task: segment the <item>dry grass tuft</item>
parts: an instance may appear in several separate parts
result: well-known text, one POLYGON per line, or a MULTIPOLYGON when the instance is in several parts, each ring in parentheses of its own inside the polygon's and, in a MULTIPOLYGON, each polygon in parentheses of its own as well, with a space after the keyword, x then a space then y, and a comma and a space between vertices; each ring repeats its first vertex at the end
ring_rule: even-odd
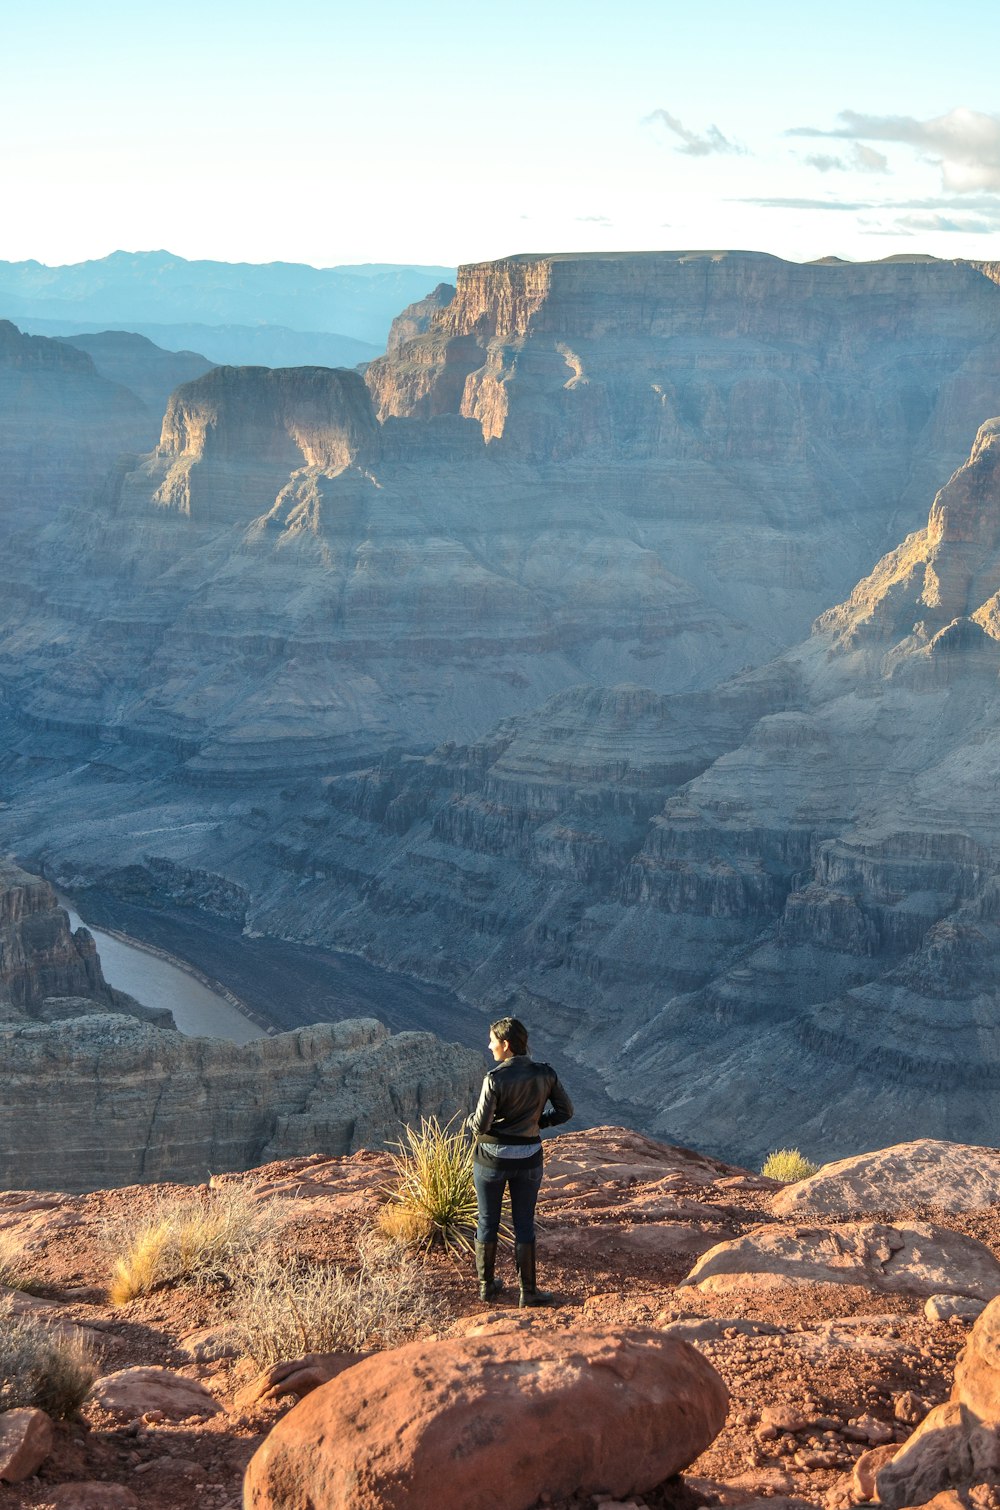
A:
POLYGON ((78 1337, 67 1337, 32 1315, 14 1316, 9 1307, 0 1310, 0 1412, 27 1406, 40 1408, 55 1419, 64 1419, 76 1413, 98 1374, 98 1365, 86 1344, 78 1337))
POLYGON ((277 1220, 275 1203, 254 1198, 252 1186, 229 1182, 219 1189, 163 1200, 137 1230, 129 1224, 108 1233, 108 1246, 120 1253, 114 1264, 107 1295, 111 1304, 120 1306, 160 1285, 187 1281, 204 1284, 232 1282, 240 1271, 241 1261, 273 1232, 277 1220))
POLYGON ((422 1119, 419 1130, 409 1127, 391 1155, 394 1168, 393 1182, 387 1187, 388 1204, 379 1215, 379 1226, 389 1232, 396 1223, 396 1234, 405 1241, 426 1244, 439 1240, 447 1247, 470 1251, 477 1217, 477 1204, 473 1179, 473 1148, 465 1134, 462 1122, 455 1126, 455 1118, 444 1127, 434 1117, 422 1119), (398 1208, 399 1215, 392 1214, 392 1207, 398 1208))
POLYGON ((805 1159, 798 1148, 772 1151, 766 1159, 761 1169, 761 1175, 787 1184, 802 1180, 818 1172, 819 1166, 805 1159))
POLYGON ((33 1282, 26 1254, 21 1240, 9 1231, 1 1231, 0 1236, 0 1286, 21 1290, 31 1288, 33 1282))
POLYGON ((406 1248, 372 1233, 358 1242, 358 1265, 351 1267, 290 1263, 287 1255, 272 1248, 263 1250, 247 1263, 243 1279, 236 1284, 231 1300, 232 1330, 238 1346, 260 1369, 313 1352, 359 1351, 371 1346, 396 1347, 417 1333, 439 1327, 445 1319, 445 1306, 435 1294, 421 1261, 406 1248))
POLYGON ((378 1229, 386 1238, 412 1246, 425 1246, 433 1239, 434 1231, 433 1223, 425 1213, 400 1204, 395 1201, 390 1201, 379 1208, 375 1218, 378 1229))

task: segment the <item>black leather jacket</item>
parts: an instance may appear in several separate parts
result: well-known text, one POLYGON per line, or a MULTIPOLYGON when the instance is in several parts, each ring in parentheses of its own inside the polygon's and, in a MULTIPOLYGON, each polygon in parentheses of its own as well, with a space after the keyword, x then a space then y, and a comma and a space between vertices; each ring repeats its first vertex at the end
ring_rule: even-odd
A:
POLYGON ((527 1144, 537 1141, 540 1128, 558 1125, 567 1121, 573 1114, 573 1106, 551 1065, 533 1060, 526 1055, 516 1055, 499 1063, 485 1075, 479 1101, 467 1124, 474 1136, 509 1144, 527 1144), (552 1104, 552 1112, 544 1111, 547 1102, 552 1104))

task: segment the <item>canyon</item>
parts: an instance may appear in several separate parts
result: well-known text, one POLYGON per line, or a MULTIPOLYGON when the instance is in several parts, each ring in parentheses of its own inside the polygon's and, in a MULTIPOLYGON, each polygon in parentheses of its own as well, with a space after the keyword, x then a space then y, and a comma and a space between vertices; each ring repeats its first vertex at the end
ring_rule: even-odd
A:
POLYGON ((262 1157, 295 1156, 323 1148, 337 1155, 394 1142, 403 1124, 428 1116, 451 1117, 456 1105, 472 1105, 482 1072, 482 1055, 424 1032, 396 1033, 371 1018, 327 1023, 237 1044, 214 1038, 182 1036, 168 1010, 150 1009, 106 984, 91 934, 82 927, 73 932, 48 883, 5 862, 0 865, 0 1047, 4 1068, 0 1115, 0 1179, 4 1189, 77 1191, 161 1179, 196 1181, 215 1171, 247 1169, 262 1157))
POLYGON ((198 907, 254 932, 335 948, 453 990, 476 1011, 517 1010, 563 1052, 596 1069, 632 1124, 743 1163, 788 1140, 829 1157, 919 1134, 996 1143, 998 878, 993 691, 998 673, 1000 292, 991 267, 921 258, 796 265, 753 252, 520 257, 470 267, 404 312, 367 370, 215 368, 171 393, 155 448, 121 460, 97 492, 68 494, 56 476, 39 491, 44 528, 16 531, 0 567, 0 841, 72 889, 86 885, 198 907))

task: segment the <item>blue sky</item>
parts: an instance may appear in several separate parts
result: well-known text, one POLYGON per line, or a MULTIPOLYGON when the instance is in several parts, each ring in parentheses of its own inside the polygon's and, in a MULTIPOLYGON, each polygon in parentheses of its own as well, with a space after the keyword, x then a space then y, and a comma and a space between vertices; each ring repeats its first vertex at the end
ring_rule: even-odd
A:
POLYGON ((66 263, 125 249, 165 248, 185 256, 254 261, 458 263, 516 252, 675 247, 744 247, 801 260, 830 253, 857 260, 911 252, 1000 259, 1000 6, 956 0, 951 5, 843 0, 834 6, 718 0, 704 7, 642 0, 512 0, 488 6, 465 0, 276 3, 272 0, 173 0, 168 7, 80 0, 0 1, 1 258, 66 263))

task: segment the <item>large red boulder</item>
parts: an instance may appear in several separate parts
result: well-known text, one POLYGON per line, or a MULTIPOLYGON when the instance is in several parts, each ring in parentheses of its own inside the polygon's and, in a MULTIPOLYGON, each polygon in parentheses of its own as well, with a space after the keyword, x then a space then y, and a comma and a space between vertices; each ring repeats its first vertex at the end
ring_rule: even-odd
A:
POLYGON ((250 1462, 245 1481, 244 1510, 439 1510, 444 1503, 468 1510, 528 1510, 544 1492, 563 1497, 579 1490, 622 1497, 645 1491, 688 1466, 706 1449, 724 1424, 729 1396, 721 1377, 691 1345, 653 1330, 568 1332, 534 1330, 416 1343, 368 1358, 309 1395, 275 1427, 250 1462))

